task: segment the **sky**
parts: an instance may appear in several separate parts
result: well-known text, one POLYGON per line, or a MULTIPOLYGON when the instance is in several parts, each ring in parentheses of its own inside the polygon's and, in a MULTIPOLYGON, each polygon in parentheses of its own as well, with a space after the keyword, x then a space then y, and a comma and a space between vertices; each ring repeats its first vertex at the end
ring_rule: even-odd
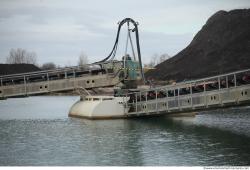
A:
MULTIPOLYGON (((128 17, 132 18, 139 23, 139 29, 141 50, 143 63, 148 63, 153 55, 166 53, 172 56, 176 54, 186 47, 192 40, 195 35, 202 27, 206 22, 209 17, 219 10, 224 10, 228 11, 233 9, 250 8, 250 0, 157 0, 59 0, 0 0, 0 63, 5 63, 8 55, 11 48, 21 48, 31 52, 34 51, 37 55, 38 65, 48 62, 53 62, 61 66, 72 66, 76 65, 80 54, 85 53, 88 57, 89 63, 101 60, 109 54, 113 46, 119 21, 128 17)), ((117 59, 121 59, 125 52, 126 29, 124 28, 122 32, 122 36, 118 52, 117 59)))

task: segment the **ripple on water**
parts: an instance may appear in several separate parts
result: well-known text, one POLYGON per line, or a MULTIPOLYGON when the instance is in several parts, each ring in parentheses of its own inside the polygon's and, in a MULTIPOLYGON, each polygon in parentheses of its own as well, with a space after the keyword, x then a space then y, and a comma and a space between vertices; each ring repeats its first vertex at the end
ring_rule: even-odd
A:
POLYGON ((9 99, 0 104, 1 111, 0 116, 0 165, 99 165, 143 165, 200 166, 210 165, 214 166, 219 165, 249 165, 250 149, 250 133, 249 128, 250 114, 250 108, 237 108, 212 111, 199 113, 196 117, 190 118, 168 118, 162 117, 119 120, 104 120, 94 121, 67 117, 68 110, 77 98, 68 96, 66 97, 44 97, 33 97, 21 99, 9 99))

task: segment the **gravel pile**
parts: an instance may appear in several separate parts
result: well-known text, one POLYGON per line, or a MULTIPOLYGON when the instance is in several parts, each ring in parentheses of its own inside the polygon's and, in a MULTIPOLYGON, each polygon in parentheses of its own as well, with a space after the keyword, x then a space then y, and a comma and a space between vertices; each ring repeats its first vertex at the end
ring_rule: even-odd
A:
POLYGON ((205 25, 202 28, 196 35, 190 44, 183 50, 173 57, 156 66, 156 69, 146 73, 146 77, 161 80, 174 80, 178 81, 194 79, 230 72, 243 69, 250 68, 250 9, 238 9, 227 12, 225 11, 219 11, 209 18, 205 25))

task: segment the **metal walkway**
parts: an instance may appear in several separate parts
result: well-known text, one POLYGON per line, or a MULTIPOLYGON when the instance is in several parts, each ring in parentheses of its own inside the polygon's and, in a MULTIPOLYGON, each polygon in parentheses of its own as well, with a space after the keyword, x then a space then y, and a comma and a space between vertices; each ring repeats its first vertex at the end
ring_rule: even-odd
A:
POLYGON ((129 101, 123 103, 125 104, 125 108, 129 108, 129 111, 126 116, 138 116, 160 114, 167 114, 176 113, 191 112, 201 110, 207 110, 211 108, 218 108, 223 107, 243 105, 245 104, 250 105, 250 69, 244 70, 227 74, 216 76, 198 80, 180 83, 173 85, 159 87, 151 89, 144 91, 140 91, 131 93, 127 93, 124 97, 124 102, 129 96, 129 101))
POLYGON ((114 86, 119 83, 122 82, 124 86, 128 87, 135 85, 135 81, 142 78, 145 82, 144 75, 142 69, 141 55, 140 50, 138 27, 138 23, 130 18, 126 18, 119 23, 116 37, 114 45, 111 52, 107 57, 102 60, 89 65, 85 65, 85 67, 76 67, 53 70, 29 73, 0 76, 0 99, 11 97, 22 96, 26 96, 30 95, 71 90, 78 88, 88 89, 100 87, 114 86), (122 61, 119 61, 115 58, 118 45, 121 28, 126 24, 127 26, 127 32, 128 30, 126 48, 124 56, 122 57, 122 61), (130 41, 131 48, 133 52, 133 59, 127 54, 128 46, 128 40, 130 41), (135 33, 136 51, 133 46, 131 35, 132 31, 135 33), (130 28, 130 22, 135 28, 130 28), (137 56, 136 57, 135 52, 137 52, 137 56))
POLYGON ((17 74, 2 76, 0 76, 0 98, 4 99, 4 98, 21 96, 25 96, 41 94, 45 93, 65 91, 72 90, 79 88, 79 87, 87 89, 95 88, 100 87, 104 87, 113 86, 119 83, 119 78, 112 73, 108 73, 103 69, 91 69, 87 70, 81 67, 70 67, 72 68, 67 68, 54 70, 33 72, 29 73, 17 74))

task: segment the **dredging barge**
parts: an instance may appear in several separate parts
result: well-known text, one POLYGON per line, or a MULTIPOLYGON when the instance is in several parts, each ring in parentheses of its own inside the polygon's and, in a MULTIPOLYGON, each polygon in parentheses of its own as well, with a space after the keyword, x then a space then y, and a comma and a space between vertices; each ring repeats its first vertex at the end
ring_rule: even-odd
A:
POLYGON ((124 85, 119 89, 115 89, 113 96, 93 96, 89 95, 81 97, 81 100, 74 104, 69 111, 69 116, 76 117, 81 117, 91 119, 120 118, 124 118, 138 116, 191 112, 231 106, 250 105, 250 69, 230 73, 206 78, 164 86, 154 88, 142 89, 137 89, 137 82, 141 80, 145 82, 144 73, 143 75, 139 41, 138 24, 128 17, 119 23, 119 25, 114 47, 108 57, 101 61, 94 64, 100 64, 101 68, 117 73, 114 75, 118 76, 120 81, 124 85), (121 62, 113 60, 116 53, 120 30, 123 24, 128 24, 128 33, 125 54, 121 62), (135 32, 137 51, 137 57, 135 54, 131 36, 131 32, 135 32), (127 53, 128 42, 130 42, 132 50, 133 57, 130 57, 127 53), (133 24, 134 28, 130 30, 129 23, 133 24))

